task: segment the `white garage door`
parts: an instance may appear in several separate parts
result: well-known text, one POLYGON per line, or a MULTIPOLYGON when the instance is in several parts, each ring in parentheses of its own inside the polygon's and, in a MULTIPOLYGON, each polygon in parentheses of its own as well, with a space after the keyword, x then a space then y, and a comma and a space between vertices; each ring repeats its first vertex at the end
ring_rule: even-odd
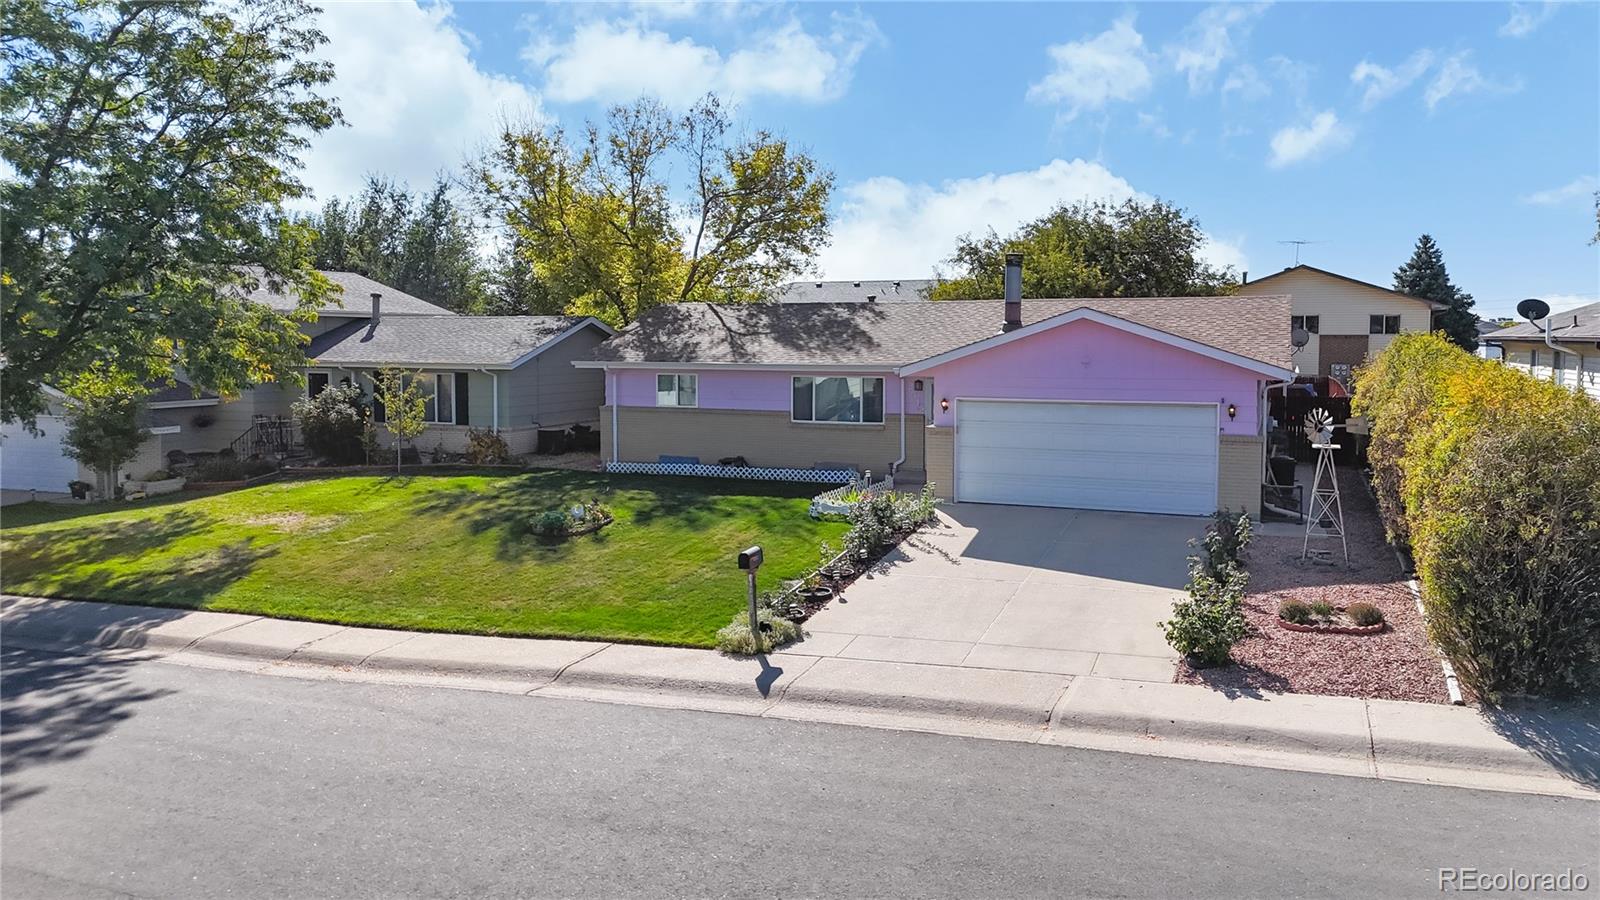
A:
POLYGON ((1217 408, 1213 405, 1141 404, 961 400, 957 404, 956 496, 959 501, 1198 515, 1210 514, 1217 508, 1218 448, 1217 408))
POLYGON ((66 428, 64 420, 53 416, 40 416, 37 423, 42 433, 37 436, 31 434, 19 423, 11 423, 0 426, 0 487, 18 490, 32 489, 57 492, 67 492, 69 482, 79 477, 78 463, 62 453, 61 438, 66 428))

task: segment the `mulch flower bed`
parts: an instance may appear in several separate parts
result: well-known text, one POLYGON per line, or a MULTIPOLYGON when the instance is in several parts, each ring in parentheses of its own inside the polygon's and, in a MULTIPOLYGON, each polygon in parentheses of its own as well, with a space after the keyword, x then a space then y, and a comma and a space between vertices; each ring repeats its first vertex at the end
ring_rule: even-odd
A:
POLYGON ((1245 554, 1251 582, 1243 605, 1253 633, 1233 648, 1234 665, 1199 671, 1179 663, 1176 680, 1232 691, 1271 691, 1445 703, 1448 699, 1439 659, 1425 634, 1423 623, 1395 553, 1387 541, 1372 497, 1358 472, 1342 467, 1338 473, 1351 563, 1343 563, 1336 539, 1312 539, 1312 546, 1334 549, 1334 566, 1300 563, 1301 537, 1254 537, 1245 554), (1278 607, 1288 599, 1344 607, 1359 600, 1374 604, 1383 612, 1388 628, 1377 634, 1302 633, 1279 627, 1278 607))

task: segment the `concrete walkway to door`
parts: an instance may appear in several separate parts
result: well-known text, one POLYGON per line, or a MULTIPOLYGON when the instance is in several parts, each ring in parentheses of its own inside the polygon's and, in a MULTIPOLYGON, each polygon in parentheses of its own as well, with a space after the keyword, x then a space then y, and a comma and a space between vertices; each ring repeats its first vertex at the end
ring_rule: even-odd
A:
POLYGON ((1188 541, 1202 532, 1207 521, 1200 518, 978 504, 949 504, 940 508, 940 526, 915 535, 806 623, 810 637, 786 652, 823 656, 1106 677, 1171 682, 1176 658, 1157 625, 1168 617, 1187 580, 1188 541))

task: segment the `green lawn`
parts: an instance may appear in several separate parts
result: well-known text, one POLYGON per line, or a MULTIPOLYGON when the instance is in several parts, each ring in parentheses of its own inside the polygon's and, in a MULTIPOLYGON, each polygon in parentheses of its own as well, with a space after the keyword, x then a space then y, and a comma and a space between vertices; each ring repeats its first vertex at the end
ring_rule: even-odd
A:
POLYGON ((347 477, 273 484, 212 496, 86 507, 36 503, 5 508, 0 539, 5 591, 23 594, 145 603, 373 626, 511 635, 572 637, 707 646, 744 603, 746 577, 736 567, 736 551, 757 542, 766 548, 760 586, 765 590, 816 565, 821 541, 838 542, 845 524, 810 520, 806 510, 815 486, 603 474, 547 470, 512 476, 347 477), (617 521, 598 533, 553 544, 517 535, 513 521, 596 495, 612 508, 617 521))

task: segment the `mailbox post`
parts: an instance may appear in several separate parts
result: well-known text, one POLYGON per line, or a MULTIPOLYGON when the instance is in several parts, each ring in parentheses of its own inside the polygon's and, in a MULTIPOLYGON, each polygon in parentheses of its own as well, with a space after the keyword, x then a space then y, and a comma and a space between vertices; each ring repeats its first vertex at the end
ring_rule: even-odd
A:
POLYGON ((764 556, 762 548, 758 544, 740 552, 738 558, 739 569, 747 571, 748 585, 748 606, 749 626, 755 651, 760 653, 760 634, 757 603, 757 573, 764 556))

